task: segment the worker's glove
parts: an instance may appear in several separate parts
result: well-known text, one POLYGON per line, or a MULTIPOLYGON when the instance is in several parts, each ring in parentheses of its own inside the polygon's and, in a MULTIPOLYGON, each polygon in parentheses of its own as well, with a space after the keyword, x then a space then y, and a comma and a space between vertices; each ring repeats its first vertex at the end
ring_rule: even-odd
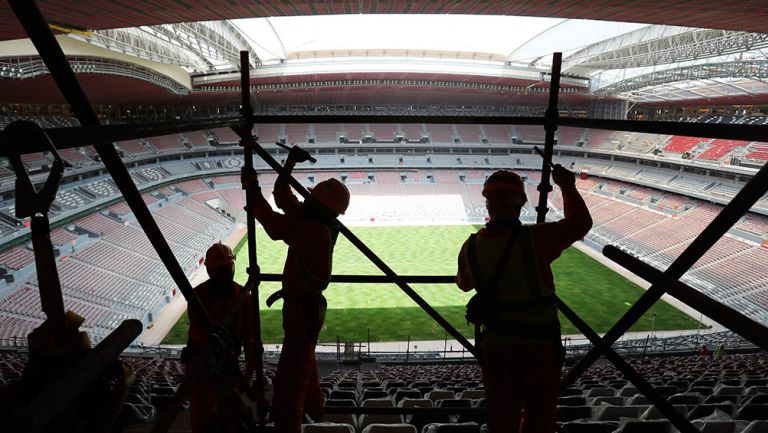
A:
POLYGON ((255 170, 244 167, 241 170, 241 182, 244 190, 249 191, 253 190, 259 187, 258 176, 255 170))
POLYGON ((575 177, 573 173, 559 164, 556 164, 553 169, 552 176, 554 183, 562 189, 575 186, 575 177))
POLYGON ((305 162, 310 160, 311 156, 308 152, 298 146, 294 145, 290 150, 288 156, 288 160, 298 163, 305 162))

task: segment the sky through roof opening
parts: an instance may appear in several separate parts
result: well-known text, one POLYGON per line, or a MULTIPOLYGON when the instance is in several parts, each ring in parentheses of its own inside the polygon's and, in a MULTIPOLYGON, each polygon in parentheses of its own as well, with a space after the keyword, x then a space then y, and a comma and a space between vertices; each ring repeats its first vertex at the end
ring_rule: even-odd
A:
POLYGON ((382 49, 474 52, 507 55, 530 39, 563 21, 562 19, 532 17, 455 15, 331 15, 326 16, 273 17, 233 20, 234 24, 246 34, 263 61, 268 62, 286 58, 291 52, 338 50, 378 50, 382 49))

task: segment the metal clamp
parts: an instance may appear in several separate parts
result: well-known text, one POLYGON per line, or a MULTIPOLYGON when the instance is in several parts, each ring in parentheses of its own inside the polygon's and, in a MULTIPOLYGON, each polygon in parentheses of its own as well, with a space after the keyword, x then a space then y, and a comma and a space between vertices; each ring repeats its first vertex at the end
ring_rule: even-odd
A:
POLYGON ((51 205, 56 197, 63 174, 65 165, 64 161, 46 133, 39 125, 31 121, 19 120, 10 124, 5 128, 5 132, 14 135, 27 141, 32 141, 42 145, 54 156, 54 161, 43 188, 39 192, 35 188, 19 154, 8 155, 13 170, 16 175, 15 187, 16 191, 16 208, 15 213, 17 218, 25 218, 40 214, 44 215, 48 213, 51 205))

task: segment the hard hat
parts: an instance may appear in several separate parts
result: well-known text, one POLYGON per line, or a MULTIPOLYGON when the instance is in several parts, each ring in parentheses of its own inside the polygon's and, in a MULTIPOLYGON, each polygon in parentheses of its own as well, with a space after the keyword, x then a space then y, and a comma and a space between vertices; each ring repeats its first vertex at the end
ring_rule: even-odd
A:
POLYGON ((330 178, 317 184, 314 188, 308 188, 310 195, 330 210, 338 214, 344 214, 350 202, 350 193, 347 187, 338 180, 334 178, 330 178))
POLYGON ((498 170, 488 177, 483 186, 482 195, 486 198, 488 193, 495 191, 509 191, 518 194, 523 204, 526 200, 523 181, 520 176, 513 172, 508 170, 498 170))
POLYGON ((220 242, 214 244, 207 250, 204 265, 209 268, 214 268, 233 265, 235 261, 235 255, 230 247, 220 242))

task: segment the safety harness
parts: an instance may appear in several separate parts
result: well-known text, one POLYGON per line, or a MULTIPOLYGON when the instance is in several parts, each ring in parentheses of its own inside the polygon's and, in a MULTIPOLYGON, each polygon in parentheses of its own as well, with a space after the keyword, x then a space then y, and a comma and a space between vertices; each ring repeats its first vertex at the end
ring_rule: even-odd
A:
POLYGON ((532 311, 554 307, 554 295, 544 296, 538 275, 538 269, 530 236, 530 230, 526 227, 518 226, 509 236, 490 280, 484 281, 477 256, 477 234, 470 235, 467 244, 467 258, 477 291, 467 304, 466 320, 475 326, 475 344, 480 348, 487 333, 508 335, 518 337, 533 337, 553 341, 560 345, 560 335, 559 322, 555 319, 555 323, 542 327, 498 318, 500 313, 506 313, 532 311), (507 265, 514 245, 519 240, 522 253, 522 257, 530 298, 524 301, 504 301, 499 298, 498 286, 503 272, 507 265))

